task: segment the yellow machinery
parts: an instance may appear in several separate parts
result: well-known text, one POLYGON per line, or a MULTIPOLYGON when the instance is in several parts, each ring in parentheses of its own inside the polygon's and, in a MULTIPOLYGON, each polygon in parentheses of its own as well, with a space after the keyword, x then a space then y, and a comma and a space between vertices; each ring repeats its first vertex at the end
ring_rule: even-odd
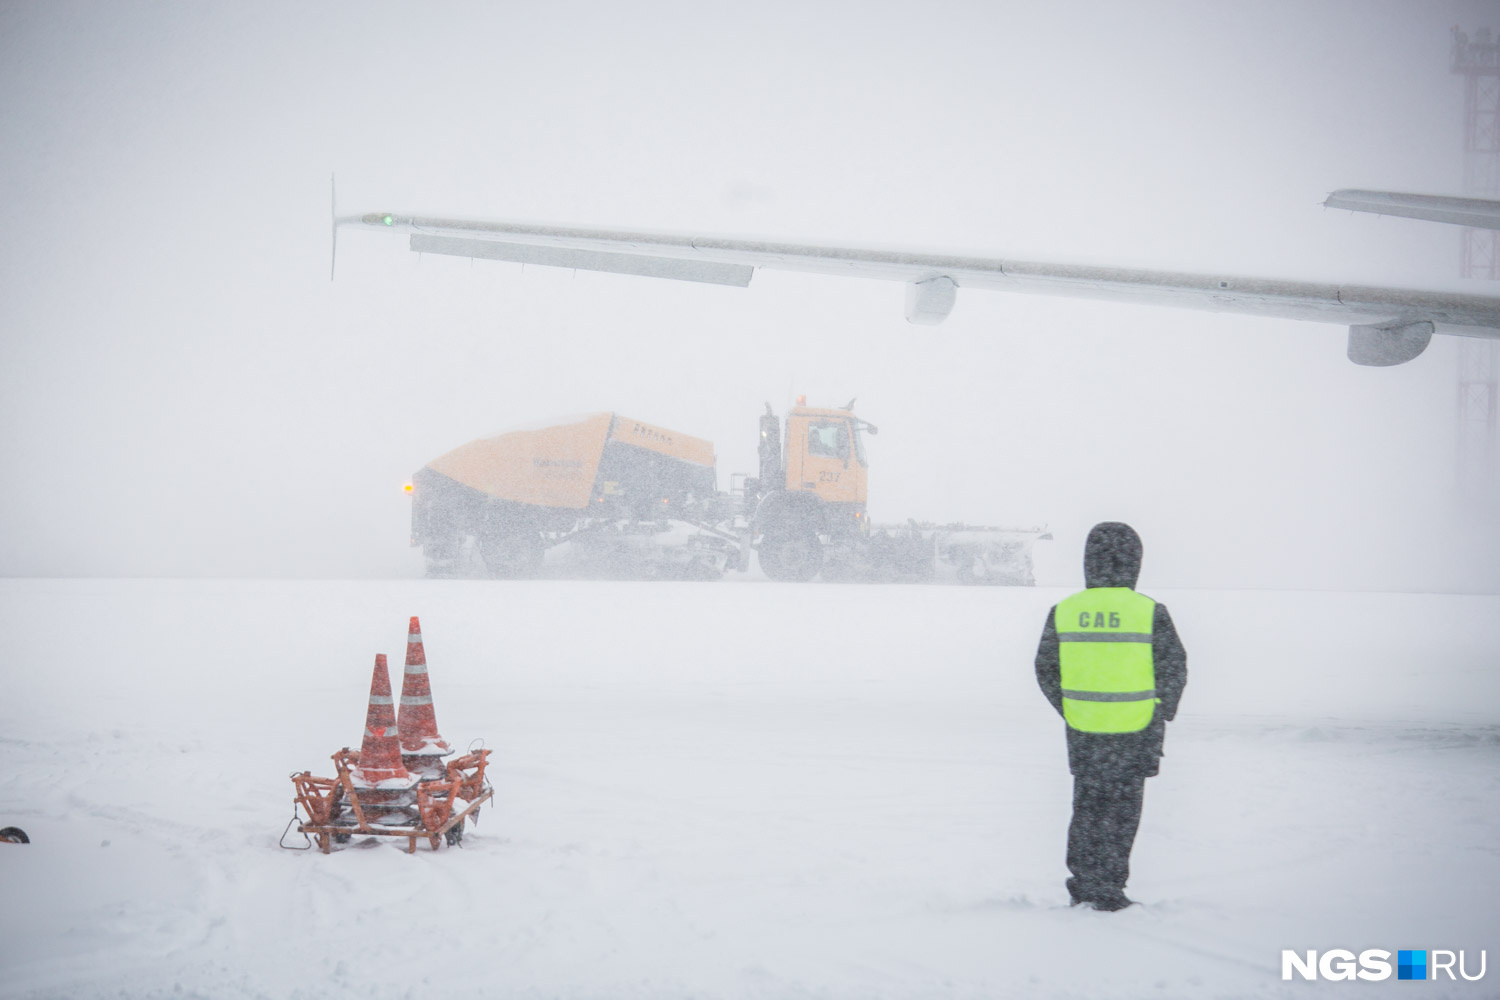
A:
POLYGON ((1033 584, 1032 545, 1051 536, 1042 529, 1010 529, 908 521, 899 525, 871 525, 867 512, 868 459, 862 435, 879 433, 875 426, 855 416, 852 401, 840 410, 809 407, 801 396, 781 424, 769 405, 761 419, 759 479, 747 481, 746 493, 756 498, 750 520, 752 542, 765 575, 781 581, 807 581, 819 575, 828 580, 930 581, 945 574, 962 583, 1033 584))
POLYGON ((608 412, 476 440, 435 459, 413 477, 412 542, 423 547, 430 575, 465 575, 476 552, 490 576, 517 577, 536 573, 547 549, 569 550, 564 563, 588 575, 716 579, 730 567, 746 571, 753 548, 767 577, 781 581, 832 580, 932 580, 943 571, 962 583, 1032 584, 1032 543, 1051 536, 1040 529, 1019 530, 906 522, 898 526, 870 525, 867 514, 868 462, 863 436, 878 429, 853 414, 853 400, 842 409, 809 408, 801 398, 782 422, 768 406, 760 421, 759 474, 728 494, 717 491, 714 449, 709 441, 608 412))
MULTIPOLYGON (((869 536, 866 512, 868 461, 863 444, 863 432, 878 433, 876 427, 853 416, 853 400, 845 409, 833 410, 808 407, 800 396, 797 404, 787 412, 784 429, 768 403, 760 422, 759 479, 748 481, 746 492, 757 498, 751 517, 752 544, 758 549, 761 569, 774 580, 808 581, 825 568, 825 549, 846 549, 869 536)), ((829 576, 841 575, 830 566, 829 576)))
POLYGON ((471 546, 476 549, 489 576, 526 577, 539 569, 546 549, 567 544, 588 572, 612 576, 718 577, 741 547, 738 537, 718 525, 732 520, 731 504, 717 493, 714 451, 709 441, 612 413, 597 413, 533 429, 517 430, 468 443, 430 462, 413 477, 412 543, 423 547, 430 575, 464 575, 471 546))

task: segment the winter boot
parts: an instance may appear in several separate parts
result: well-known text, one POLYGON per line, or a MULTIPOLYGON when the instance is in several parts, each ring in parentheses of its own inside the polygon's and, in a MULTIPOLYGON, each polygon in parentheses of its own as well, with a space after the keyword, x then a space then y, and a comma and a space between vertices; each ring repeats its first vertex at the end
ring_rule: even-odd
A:
POLYGON ((1091 901, 1091 905, 1093 909, 1106 912, 1115 912, 1136 904, 1135 902, 1124 895, 1123 891, 1117 890, 1112 890, 1091 901))

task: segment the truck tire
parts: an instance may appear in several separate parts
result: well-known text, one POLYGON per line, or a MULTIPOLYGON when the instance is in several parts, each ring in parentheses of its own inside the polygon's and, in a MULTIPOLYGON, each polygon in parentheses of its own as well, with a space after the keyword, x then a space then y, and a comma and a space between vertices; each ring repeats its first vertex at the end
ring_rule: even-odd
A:
POLYGON ((823 566, 823 547, 816 534, 808 530, 765 535, 758 550, 761 568, 770 579, 780 582, 806 582, 812 580, 823 566))
POLYGON ((426 576, 430 578, 449 578, 459 575, 459 557, 462 550, 462 540, 454 537, 444 537, 423 540, 422 547, 426 576))
POLYGON ((492 578, 505 579, 523 578, 533 575, 540 566, 543 558, 543 547, 540 535, 534 532, 518 531, 487 533, 480 543, 480 551, 488 573, 492 578))

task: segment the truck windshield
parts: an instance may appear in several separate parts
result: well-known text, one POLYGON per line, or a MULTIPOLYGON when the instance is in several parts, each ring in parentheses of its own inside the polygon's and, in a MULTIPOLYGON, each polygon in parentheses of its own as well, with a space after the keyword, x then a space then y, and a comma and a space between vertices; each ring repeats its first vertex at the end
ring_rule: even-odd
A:
POLYGON ((808 454, 847 460, 849 452, 849 436, 846 424, 842 420, 822 423, 808 423, 808 454))

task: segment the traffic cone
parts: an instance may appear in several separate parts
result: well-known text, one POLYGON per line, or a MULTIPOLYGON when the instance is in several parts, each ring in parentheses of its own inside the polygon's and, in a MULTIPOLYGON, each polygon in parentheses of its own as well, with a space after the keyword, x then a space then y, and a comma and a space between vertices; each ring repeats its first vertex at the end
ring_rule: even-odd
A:
POLYGON ((410 619, 398 727, 403 763, 408 769, 429 778, 441 777, 443 770, 440 758, 453 752, 452 747, 441 737, 436 724, 419 618, 413 615, 410 619))
POLYGON ((409 773, 403 765, 385 654, 376 654, 365 727, 358 764, 352 769, 351 778, 357 788, 398 791, 412 787, 419 779, 409 773))

